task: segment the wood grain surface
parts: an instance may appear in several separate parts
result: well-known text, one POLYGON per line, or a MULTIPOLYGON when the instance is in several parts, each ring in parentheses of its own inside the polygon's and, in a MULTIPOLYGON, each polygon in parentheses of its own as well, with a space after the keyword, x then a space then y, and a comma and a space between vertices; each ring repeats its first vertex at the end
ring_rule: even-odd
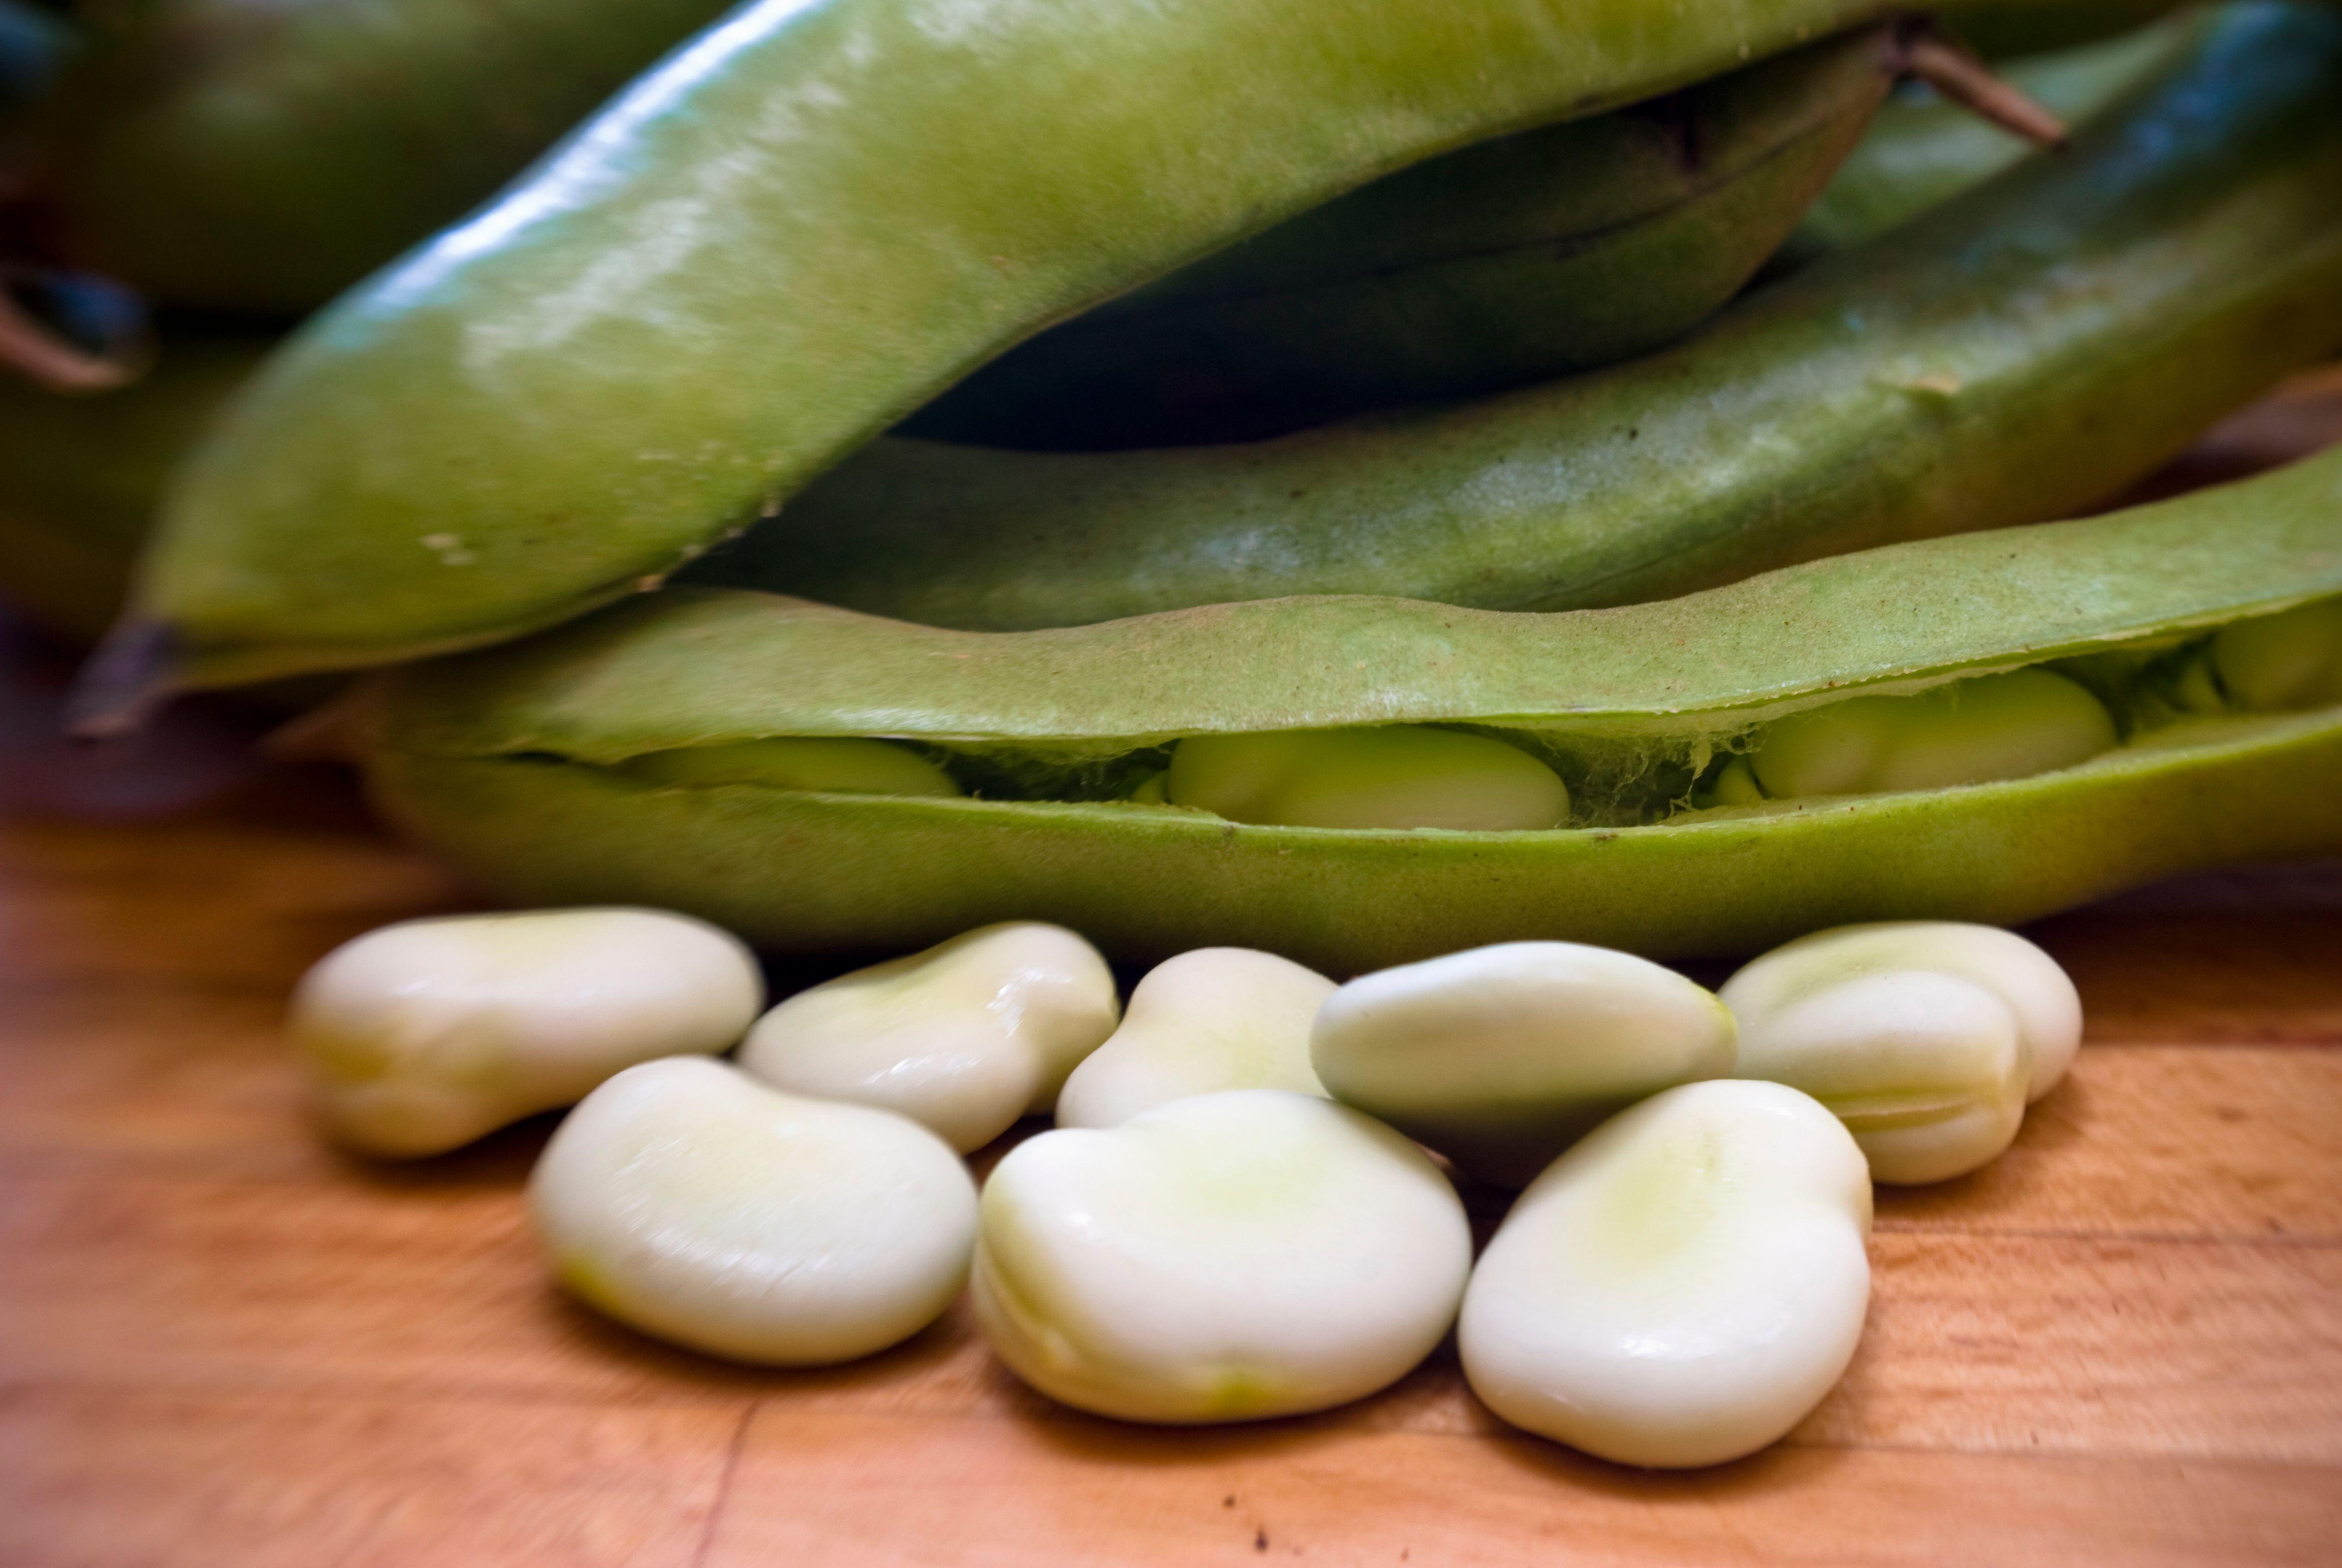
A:
MULTIPOLYGON (((1449 1349, 1386 1394, 1322 1416, 1237 1429, 1157 1432, 1072 1415, 1022 1389, 989 1360, 963 1311, 886 1355, 818 1374, 751 1372, 664 1349, 577 1309, 548 1286, 525 1227, 519 1189, 549 1118, 442 1160, 391 1169, 337 1156, 313 1135, 277 1027, 291 981, 333 944, 385 921, 464 905, 459 889, 375 831, 338 775, 255 762, 252 722, 216 709, 180 712, 137 750, 75 754, 49 738, 62 663, 15 638, 0 655, 0 1563, 11 1568, 1096 1563, 2333 1563, 2342 1561, 2342 865, 2248 869, 2148 889, 2034 928, 2081 984, 2090 1025, 2077 1066, 1998 1164, 1962 1183, 1881 1194, 1869 1326, 1847 1381, 1785 1443, 1746 1462, 1692 1475, 1640 1474, 1506 1431, 1470 1398, 1449 1349)), ((2342 434, 2342 389, 2329 380, 2225 427, 2161 487, 2245 471, 2342 434)))

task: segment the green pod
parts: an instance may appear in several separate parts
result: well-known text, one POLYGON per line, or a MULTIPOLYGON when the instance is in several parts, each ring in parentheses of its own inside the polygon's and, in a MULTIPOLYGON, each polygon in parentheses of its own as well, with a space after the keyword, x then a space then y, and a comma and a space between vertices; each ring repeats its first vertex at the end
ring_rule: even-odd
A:
POLYGON ((1243 0, 753 0, 637 82, 489 207, 331 305, 263 374, 185 471, 141 577, 139 616, 84 694, 85 723, 125 722, 156 688, 379 663, 505 639, 651 584, 1006 347, 1054 322, 1400 167, 1471 142, 1650 97, 1881 13, 1879 0, 1335 0, 1301 9, 1243 0))
POLYGON ((135 0, 86 10, 90 45, 57 84, 45 111, 41 165, 28 197, 62 259, 111 273, 165 303, 285 316, 305 313, 484 199, 660 54, 725 11, 724 0, 135 0))
POLYGON ((1726 303, 1783 242, 1868 124, 1891 83, 1897 45, 1886 29, 1839 36, 1631 108, 1483 143, 1391 175, 1054 328, 975 373, 901 427, 920 437, 1019 447, 1101 449, 1262 437, 1369 408, 1496 389, 1627 358, 1678 338, 1726 303))
POLYGON ((1646 358, 1481 402, 1376 415, 1256 444, 1106 454, 1013 453, 897 440, 876 443, 696 575, 938 624, 993 630, 1078 624, 1188 605, 1301 594, 1370 592, 1501 609, 1568 609, 1677 594, 1803 559, 1905 539, 2072 514, 2166 461, 2220 414, 2342 342, 2342 11, 2256 4, 2207 23, 2181 63, 2056 157, 2036 160, 1919 221, 1749 296, 1686 342, 1646 358))
MULTIPOLYGON (((0 0, 0 192, 22 184, 31 160, 29 123, 34 109, 69 55, 75 42, 75 32, 65 18, 21 0, 0 0)), ((8 239, 6 213, 0 209, 0 239, 8 239)))
POLYGON ((2342 850, 2342 710, 2191 713, 2170 696, 2222 627, 2342 594, 2342 450, 2251 481, 2100 518, 1904 544, 1800 565, 1697 595, 1619 609, 1530 616, 1360 596, 1213 606, 1094 626, 1011 634, 950 632, 740 590, 674 590, 523 644, 391 673, 358 724, 370 790, 388 817, 496 895, 522 903, 642 903, 696 912, 774 949, 908 949, 1004 917, 1060 921, 1132 961, 1215 944, 1263 947, 1340 974, 1509 939, 1573 939, 1658 956, 1743 954, 1830 924, 1896 917, 2018 922, 2157 876, 2227 862, 2342 850), (1184 737, 1404 724, 1461 726, 1543 756, 1569 782, 1569 826, 1535 832, 1345 829, 1243 824, 1198 811, 1113 798, 1184 737), (1957 678, 2048 665, 2099 693, 2125 741, 2087 761, 2023 778, 1893 794, 1694 808, 1689 802, 1772 722, 1846 698, 1927 693, 1957 678), (776 737, 891 738, 939 762, 974 794, 952 798, 811 793, 747 782, 677 788, 636 773, 636 758, 776 737))
POLYGON ((1936 15, 1958 35, 1987 56, 1997 61, 2079 47, 2129 32, 2181 8, 2183 0, 2051 0, 2044 5, 2017 8, 1991 5, 1951 5, 1937 8, 1936 15))
POLYGON ((71 49, 75 35, 64 19, 45 10, 15 0, 0 0, 0 128, 13 129, 14 121, 25 105, 36 100, 45 91, 71 49))
MULTIPOLYGON (((2037 151, 2027 141, 1915 83, 1889 102, 1784 246, 1785 260, 1802 261, 1861 244, 1979 185, 2037 151)), ((2110 106, 2180 59, 2194 43, 2195 29, 2187 18, 2177 18, 2101 42, 2005 62, 1997 70, 2001 77, 2074 129, 2087 125, 2110 106)))
POLYGON ((68 396, 0 375, 0 599, 53 634, 73 643, 95 642, 120 610, 135 561, 175 466, 266 354, 270 338, 223 329, 178 328, 166 332, 154 366, 139 380, 120 388, 68 396))

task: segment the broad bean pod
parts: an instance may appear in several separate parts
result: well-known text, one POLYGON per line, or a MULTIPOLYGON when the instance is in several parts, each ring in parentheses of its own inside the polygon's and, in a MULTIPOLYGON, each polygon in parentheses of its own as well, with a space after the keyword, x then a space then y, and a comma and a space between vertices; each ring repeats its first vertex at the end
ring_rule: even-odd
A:
POLYGON ((1746 298, 1685 343, 1648 357, 1496 398, 1375 416, 1262 443, 1134 454, 1011 453, 897 440, 874 444, 698 574, 938 624, 988 630, 1066 625, 1189 605, 1301 594, 1373 592, 1506 610, 1579 608, 1684 594, 1792 562, 1905 539, 2072 514, 2161 464, 2223 413, 2342 342, 2342 14, 2255 4, 2211 18, 2174 70, 2055 157, 2037 160, 1913 224, 1746 298))
POLYGON ((1476 141, 1650 97, 1883 13, 1881 0, 1710 0, 1656 9, 1641 0, 1333 0, 1302 10, 1236 0, 1102 6, 1085 0, 751 0, 635 84, 491 205, 366 282, 305 325, 189 464, 142 576, 138 619, 84 695, 85 727, 126 724, 163 688, 376 664, 498 641, 571 617, 661 579, 996 354, 1046 325, 1396 169, 1476 141))
POLYGON ((1633 356, 1680 336, 1726 304, 1790 234, 1878 109, 1900 61, 1896 33, 1881 27, 1849 33, 1628 109, 1484 142, 1391 175, 1091 311, 1012 350, 917 413, 902 429, 925 438, 1048 449, 1131 447, 1257 438, 1373 407, 1497 389, 1633 356))
MULTIPOLYGON (((1289 363, 1292 300, 1312 301, 1306 336, 1323 338, 1331 315, 1352 324, 1338 354, 1346 381, 1376 361, 1384 375, 1424 375, 1431 365, 1393 355, 1500 352, 1549 370, 1618 357, 1680 334, 1717 308, 1777 245, 1874 110, 1887 80, 1884 35, 1868 30, 1824 42, 1651 103, 1467 148, 1391 176, 1080 318, 982 372, 1034 379, 1027 355, 1056 344, 1095 355, 1131 331, 1144 337, 1106 367, 1126 398, 1163 385, 1158 372, 1134 380, 1130 362, 1184 343, 1196 311, 1251 313, 1271 289, 1283 336, 1271 356, 1289 363), (1362 326, 1349 315, 1362 301, 1410 316, 1424 298, 1447 302, 1450 328, 1474 343, 1426 345, 1418 325, 1389 342, 1390 320, 1362 326)), ((140 386, 66 401, 0 382, 0 593, 74 641, 93 642, 120 610, 132 564, 173 467, 259 364, 274 335, 175 326, 157 366, 140 386)), ((24 49, 15 46, 17 7, 0 7, 0 108, 5 108, 19 55, 57 43, 57 25, 44 15, 25 13, 24 49)), ((1262 400, 1234 381, 1213 418, 1237 417, 1262 400)), ((1260 322, 1247 319, 1230 352, 1258 357, 1260 322)), ((1182 404, 1183 429, 1205 415, 1182 404)), ((1141 414, 1117 404, 1113 418, 1141 414)))
POLYGON ((2244 483, 2088 520, 1919 542, 1802 564, 1697 595, 1620 609, 1534 616, 1346 596, 1206 607, 1096 626, 1013 634, 946 632, 739 590, 673 590, 525 644, 388 674, 354 715, 373 795, 391 819, 501 896, 525 903, 644 902, 699 913, 773 948, 905 950, 1006 916, 1060 921, 1129 961, 1216 944, 1264 947, 1336 975, 1500 941, 1551 937, 1660 956, 1744 954, 1829 924, 1894 917, 2017 923, 2151 878, 2216 864, 2342 849, 2331 780, 2342 761, 2342 709, 2197 711, 2188 678, 2222 628, 2342 596, 2342 450, 2244 483), (1567 826, 1512 832, 1266 825, 1116 798, 1186 737, 1406 724, 1461 727, 1540 756, 1570 784, 1567 826), (1957 680, 2048 665, 2090 687, 2119 725, 2119 746, 2033 775, 1894 794, 1691 804, 1774 721, 1847 699, 1921 694, 1957 680), (635 772, 637 758, 776 736, 886 739, 940 764, 968 794, 944 797, 809 792, 744 782, 676 787, 635 772))

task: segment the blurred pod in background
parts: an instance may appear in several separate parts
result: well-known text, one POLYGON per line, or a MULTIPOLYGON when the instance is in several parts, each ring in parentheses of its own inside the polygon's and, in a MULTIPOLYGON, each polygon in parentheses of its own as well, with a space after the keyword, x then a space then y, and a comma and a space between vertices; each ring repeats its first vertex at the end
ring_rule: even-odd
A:
POLYGON ((105 271, 165 303, 283 317, 305 313, 476 205, 663 52, 727 9, 723 0, 120 0, 78 17, 87 35, 38 112, 39 148, 26 193, 28 225, 59 262, 105 271))
POLYGON ((0 0, 0 136, 24 105, 36 98, 59 67, 71 46, 74 33, 65 19, 50 9, 25 4, 21 0, 0 0))
POLYGON ((1937 14, 1960 37, 1989 59, 1997 60, 2075 48, 2131 31, 2181 8, 2179 0, 2047 0, 2040 5, 2011 5, 1972 1, 1938 7, 1937 14))
POLYGON ((0 601, 60 640, 88 644, 103 633, 122 602, 133 562, 175 464, 267 352, 271 337, 223 326, 191 326, 168 333, 151 368, 142 379, 125 387, 67 396, 0 374, 0 601))
POLYGON ((65 19, 49 9, 19 0, 0 0, 0 256, 24 250, 23 237, 13 232, 21 215, 17 201, 25 185, 31 145, 29 114, 63 65, 75 41, 75 34, 65 19))

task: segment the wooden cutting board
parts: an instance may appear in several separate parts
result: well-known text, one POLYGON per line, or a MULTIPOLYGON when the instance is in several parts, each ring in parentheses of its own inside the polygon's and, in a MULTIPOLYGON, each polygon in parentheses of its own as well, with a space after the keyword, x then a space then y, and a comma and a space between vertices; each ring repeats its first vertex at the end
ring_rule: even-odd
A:
MULTIPOLYGON (((69 755, 48 740, 58 669, 16 640, 0 660, 0 1563, 17 1568, 679 1564, 1598 1563, 2342 1563, 2342 865, 2229 873, 2146 891, 2035 928, 2081 984, 2090 1025, 2079 1064, 2001 1162, 1967 1181, 1880 1197, 1870 1323, 1847 1381, 1785 1443, 1749 1461, 1692 1475, 1639 1474, 1507 1432, 1474 1403, 1448 1351, 1386 1394, 1316 1419, 1178 1433, 1120 1426, 1054 1409, 993 1365, 962 1312, 890 1354, 819 1374, 750 1372, 672 1352, 597 1320, 549 1289, 525 1229, 519 1188, 549 1124, 530 1124, 455 1157, 393 1170, 340 1158, 314 1138, 276 1027, 290 983, 331 945, 380 923, 461 904, 439 873, 379 837, 336 775, 255 764, 234 720, 186 712, 138 754, 69 755)), ((2342 395, 2314 387, 2220 432, 2168 485, 2246 469, 2342 433, 2342 395)))

